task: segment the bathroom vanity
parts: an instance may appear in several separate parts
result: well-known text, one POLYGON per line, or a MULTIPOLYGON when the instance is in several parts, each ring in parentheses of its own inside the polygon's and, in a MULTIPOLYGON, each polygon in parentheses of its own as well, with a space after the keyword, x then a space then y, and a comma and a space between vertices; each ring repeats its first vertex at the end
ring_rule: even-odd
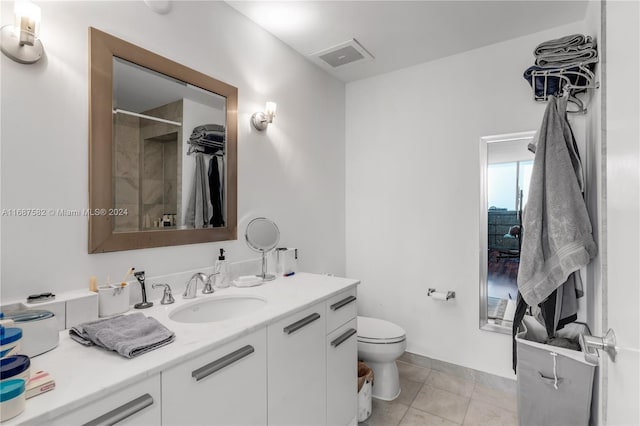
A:
POLYGON ((221 289, 210 295, 198 294, 197 299, 185 300, 178 296, 175 304, 155 306, 142 312, 155 318, 177 334, 172 344, 130 360, 96 347, 84 347, 69 339, 68 331, 61 332, 59 347, 32 360, 32 368, 49 372, 56 379, 56 389, 29 400, 24 413, 2 425, 29 424, 65 425, 86 424, 152 425, 304 424, 355 425, 357 413, 356 280, 303 273, 280 279, 258 287, 221 289), (197 322, 178 322, 171 319, 177 310, 184 311, 189 304, 208 305, 208 299, 239 299, 248 297, 265 301, 262 306, 229 319, 206 322, 206 315, 197 322))

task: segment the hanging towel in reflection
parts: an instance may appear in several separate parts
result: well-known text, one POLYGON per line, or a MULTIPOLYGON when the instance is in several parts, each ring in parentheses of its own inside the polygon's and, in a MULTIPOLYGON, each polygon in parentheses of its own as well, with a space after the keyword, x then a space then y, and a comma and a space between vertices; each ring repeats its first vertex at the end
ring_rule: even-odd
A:
POLYGON ((208 223, 214 227, 219 227, 224 225, 222 213, 222 190, 219 167, 219 160, 217 156, 213 156, 209 162, 208 176, 209 184, 210 198, 212 206, 212 215, 208 223))
POLYGON ((551 338, 559 327, 575 319, 577 308, 576 298, 582 295, 582 288, 578 269, 587 265, 596 254, 596 245, 592 236, 592 229, 582 192, 582 171, 573 133, 566 116, 566 97, 558 98, 551 96, 538 135, 526 209, 523 216, 523 236, 518 277, 518 289, 526 304, 535 308, 541 305, 541 316, 551 338))
POLYGON ((209 181, 204 159, 203 153, 197 153, 195 158, 196 160, 195 175, 193 181, 193 185, 189 202, 185 216, 185 226, 192 228, 199 228, 208 227, 209 221, 212 216, 213 211, 210 199, 209 181))

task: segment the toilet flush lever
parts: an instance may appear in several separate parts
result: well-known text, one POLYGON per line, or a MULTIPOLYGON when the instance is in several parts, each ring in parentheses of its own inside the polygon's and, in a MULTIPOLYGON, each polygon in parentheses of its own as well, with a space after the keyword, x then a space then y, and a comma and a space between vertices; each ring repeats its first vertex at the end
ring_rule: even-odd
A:
POLYGON ((580 345, 585 353, 585 360, 596 363, 598 359, 598 349, 604 350, 609 356, 612 362, 615 362, 615 358, 617 353, 616 348, 616 337, 613 330, 609 329, 604 337, 600 337, 582 334, 579 335, 580 345))

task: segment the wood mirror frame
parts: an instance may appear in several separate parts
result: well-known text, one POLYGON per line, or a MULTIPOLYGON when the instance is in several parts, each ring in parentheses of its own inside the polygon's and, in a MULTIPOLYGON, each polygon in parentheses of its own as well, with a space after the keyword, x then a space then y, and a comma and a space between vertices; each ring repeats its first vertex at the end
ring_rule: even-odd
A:
POLYGON ((221 241, 237 239, 237 102, 238 92, 237 88, 96 29, 89 28, 89 55, 90 61, 89 84, 89 234, 88 253, 95 253, 221 241), (107 214, 113 206, 113 119, 112 115, 113 101, 113 60, 114 56, 217 94, 226 98, 226 124, 227 131, 225 152, 226 158, 226 196, 227 219, 224 227, 192 229, 158 230, 131 232, 113 232, 113 216, 107 214))

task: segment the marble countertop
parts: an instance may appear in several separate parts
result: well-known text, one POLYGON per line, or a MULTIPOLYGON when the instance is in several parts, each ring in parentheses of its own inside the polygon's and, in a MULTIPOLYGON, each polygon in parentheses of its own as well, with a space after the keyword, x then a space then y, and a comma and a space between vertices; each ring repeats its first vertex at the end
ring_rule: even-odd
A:
POLYGON ((358 284, 358 280, 305 273, 298 273, 290 277, 283 277, 256 287, 217 289, 214 294, 203 295, 199 287, 196 299, 183 300, 181 294, 182 289, 174 289, 175 304, 161 305, 156 300, 153 307, 145 310, 130 310, 154 317, 175 333, 177 339, 173 343, 133 359, 127 359, 115 353, 96 347, 86 347, 70 339, 67 330, 61 332, 59 346, 51 351, 31 359, 31 371, 44 370, 51 374, 57 383, 54 390, 29 399, 24 412, 18 416, 3 423, 3 426, 27 423, 41 423, 89 403, 168 368, 195 357, 250 333, 291 314, 304 309, 358 284), (228 295, 253 295, 267 300, 265 307, 242 317, 220 322, 196 324, 179 323, 169 319, 169 312, 191 302, 228 295))

